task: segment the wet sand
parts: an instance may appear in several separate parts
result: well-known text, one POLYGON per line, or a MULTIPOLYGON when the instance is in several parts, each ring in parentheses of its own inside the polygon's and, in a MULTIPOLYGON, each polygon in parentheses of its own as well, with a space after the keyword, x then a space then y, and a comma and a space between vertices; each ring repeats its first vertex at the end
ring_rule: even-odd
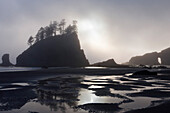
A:
POLYGON ((95 68, 54 68, 52 69, 45 69, 29 71, 11 72, 0 72, 0 112, 7 113, 34 113, 32 112, 41 113, 46 113, 44 112, 55 113, 53 112, 61 113, 65 112, 74 113, 98 112, 105 113, 129 112, 136 113, 136 112, 143 113, 152 112, 157 113, 161 111, 162 113, 166 112, 170 110, 167 106, 169 106, 170 88, 170 69, 151 69, 149 71, 158 72, 158 75, 152 76, 132 76, 128 74, 141 70, 145 70, 142 68, 95 68), (29 108, 32 107, 33 109, 29 108))

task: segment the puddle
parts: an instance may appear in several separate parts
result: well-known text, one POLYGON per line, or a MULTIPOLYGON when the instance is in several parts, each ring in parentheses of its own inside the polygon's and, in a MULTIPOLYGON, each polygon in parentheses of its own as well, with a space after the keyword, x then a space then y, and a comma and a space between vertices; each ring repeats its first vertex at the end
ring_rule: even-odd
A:
POLYGON ((37 102, 35 102, 31 101, 31 102, 26 103, 24 106, 19 109, 15 109, 10 111, 3 111, 3 113, 88 113, 87 111, 80 109, 76 109, 67 105, 68 104, 61 104, 53 105, 56 107, 51 108, 50 109, 48 105, 37 102))
POLYGON ((29 86, 29 84, 27 83, 12 83, 12 85, 16 85, 25 86, 29 86))
POLYGON ((4 89, 0 89, 0 91, 3 91, 12 90, 21 89, 19 88, 2 88, 4 89))
POLYGON ((87 88, 104 88, 104 86, 100 86, 92 85, 89 87, 87 88))
MULTIPOLYGON (((169 92, 170 90, 166 85, 162 85, 158 83, 170 82, 168 80, 164 81, 163 81, 156 79, 147 80, 138 78, 132 78, 125 76, 121 75, 105 76, 75 76, 68 75, 66 76, 62 76, 46 80, 41 81, 41 84, 37 84, 37 88, 34 89, 36 93, 36 101, 26 101, 21 108, 8 111, 3 110, 3 113, 29 113, 29 111, 33 112, 46 113, 86 113, 89 111, 85 111, 81 109, 76 109, 76 106, 88 104, 103 104, 101 105, 108 104, 117 104, 125 111, 144 108, 149 107, 152 103, 152 101, 162 100, 164 98, 141 97, 143 96, 134 97, 130 95, 130 94, 142 92, 145 90, 151 90, 156 89, 165 92, 169 92), (129 90, 125 89, 127 88, 128 87, 133 87, 129 90), (88 90, 90 89, 95 89, 93 90, 88 90), (135 86, 139 86, 140 87, 135 87, 135 86), (100 95, 101 96, 96 96, 96 95, 100 95), (109 84, 111 85, 106 85, 109 84), (147 85, 150 84, 152 85, 147 85), (114 87, 109 87, 112 86, 114 87)), ((15 90, 20 88, 13 88, 12 85, 26 86, 30 86, 29 85, 28 83, 13 83, 7 88, 3 88, 1 84, 0 89, 1 87, 0 91, 4 91, 3 93, 8 90, 15 90)), ((19 95, 19 97, 22 92, 17 91, 17 95, 19 95)), ((32 93, 27 92, 26 94, 31 95, 32 93)), ((1 103, 0 105, 2 105, 5 103, 1 103)), ((29 98, 33 99, 32 96, 29 98)), ((0 102, 4 100, 0 100, 0 101, 0 102)), ((25 95, 25 93, 22 94, 25 95)), ((23 89, 25 88, 24 86, 23 89)))
POLYGON ((81 89, 79 93, 80 94, 78 98, 80 101, 78 101, 78 105, 80 105, 92 103, 120 103, 120 102, 124 100, 116 97, 102 96, 97 96, 94 94, 93 93, 94 91, 89 90, 85 89, 81 89))

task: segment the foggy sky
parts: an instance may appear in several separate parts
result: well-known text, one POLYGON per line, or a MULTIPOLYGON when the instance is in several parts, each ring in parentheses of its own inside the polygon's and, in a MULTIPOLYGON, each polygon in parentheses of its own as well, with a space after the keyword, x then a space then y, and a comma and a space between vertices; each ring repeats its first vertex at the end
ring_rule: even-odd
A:
POLYGON ((117 63, 121 63, 126 62, 133 56, 140 55, 146 53, 146 52, 159 51, 168 47, 170 47, 170 0, 0 0, 0 57, 5 53, 10 53, 11 59, 14 64, 16 57, 26 49, 28 48, 27 41, 30 36, 35 36, 35 35, 40 27, 43 27, 48 25, 50 21, 55 20, 59 21, 64 18, 69 24, 73 20, 77 20, 78 22, 79 29, 78 33, 82 49, 84 49, 87 58, 89 59, 90 63, 106 60, 110 58, 114 58, 117 63), (92 27, 86 29, 81 26, 85 22, 89 24, 89 27, 92 23, 92 27))

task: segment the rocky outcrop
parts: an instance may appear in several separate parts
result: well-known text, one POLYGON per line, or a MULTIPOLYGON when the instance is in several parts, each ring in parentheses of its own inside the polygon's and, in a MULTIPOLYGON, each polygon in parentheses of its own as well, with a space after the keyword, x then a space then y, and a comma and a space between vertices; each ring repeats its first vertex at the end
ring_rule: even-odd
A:
POLYGON ((115 59, 109 59, 109 60, 97 63, 91 65, 94 66, 107 67, 114 67, 119 65, 113 60, 115 59))
POLYGON ((17 66, 24 66, 48 67, 75 67, 88 66, 89 64, 88 60, 86 58, 82 49, 81 49, 78 37, 76 33, 73 33, 69 35, 59 35, 50 37, 42 40, 36 43, 29 48, 17 57, 17 66))
POLYGON ((161 64, 166 65, 170 65, 170 48, 168 48, 163 50, 159 53, 159 57, 161 58, 161 64))
POLYGON ((139 64, 146 65, 158 65, 159 64, 158 60, 159 54, 156 52, 152 52, 154 53, 149 53, 145 54, 142 56, 136 56, 131 58, 129 62, 130 64, 141 65, 139 64))
POLYGON ((9 58, 9 54, 4 54, 2 57, 2 64, 1 62, 0 66, 12 66, 14 65, 10 62, 9 58))
POLYGON ((143 70, 135 72, 132 74, 132 77, 143 77, 156 76, 157 74, 157 72, 151 72, 147 70, 143 70))
POLYGON ((133 57, 129 60, 129 64, 136 65, 141 65, 139 64, 146 65, 160 65, 158 64, 165 65, 170 65, 170 48, 166 48, 168 49, 165 49, 158 53, 159 52, 148 53, 144 55, 140 56, 133 57), (161 64, 158 60, 159 57, 161 61, 161 64))

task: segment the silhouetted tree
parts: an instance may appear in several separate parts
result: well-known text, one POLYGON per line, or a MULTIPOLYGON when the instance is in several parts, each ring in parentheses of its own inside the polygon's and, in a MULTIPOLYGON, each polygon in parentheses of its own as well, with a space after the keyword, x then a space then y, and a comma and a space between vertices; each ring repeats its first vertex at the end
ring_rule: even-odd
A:
POLYGON ((60 33, 60 35, 66 34, 70 34, 74 32, 77 33, 77 21, 75 20, 74 19, 72 25, 69 25, 65 30, 65 26, 66 24, 65 19, 62 19, 59 24, 57 21, 50 22, 49 26, 44 27, 44 28, 42 27, 39 29, 35 37, 34 38, 31 36, 28 41, 28 45, 32 45, 34 41, 34 43, 35 43, 39 41, 49 37, 55 36, 58 34, 55 32, 59 31, 60 33), (35 38, 35 42, 34 40, 35 38))
POLYGON ((41 27, 39 31, 39 36, 40 40, 45 39, 45 31, 43 27, 41 27))
POLYGON ((73 28, 72 27, 70 24, 65 30, 66 34, 68 34, 72 33, 73 28))
POLYGON ((69 25, 65 30, 66 34, 70 34, 74 32, 77 33, 77 21, 74 20, 73 23, 73 25, 69 25))
POLYGON ((35 37, 35 43, 41 40, 41 39, 45 39, 44 38, 43 36, 44 36, 42 32, 44 31, 44 28, 41 27, 38 31, 35 37))
POLYGON ((56 31, 60 30, 58 29, 58 25, 57 21, 53 21, 52 25, 51 23, 51 29, 52 27, 54 36, 56 36, 56 31))
POLYGON ((73 31, 77 33, 78 32, 77 23, 78 23, 77 20, 73 20, 73 31))
POLYGON ((51 27, 47 26, 45 28, 46 39, 47 38, 51 36, 52 36, 53 32, 53 29, 51 27))
POLYGON ((32 45, 34 41, 34 39, 31 35, 30 38, 28 40, 27 44, 31 46, 32 46, 32 45))
POLYGON ((60 34, 64 34, 65 30, 65 23, 66 25, 65 19, 62 19, 59 25, 60 34))

